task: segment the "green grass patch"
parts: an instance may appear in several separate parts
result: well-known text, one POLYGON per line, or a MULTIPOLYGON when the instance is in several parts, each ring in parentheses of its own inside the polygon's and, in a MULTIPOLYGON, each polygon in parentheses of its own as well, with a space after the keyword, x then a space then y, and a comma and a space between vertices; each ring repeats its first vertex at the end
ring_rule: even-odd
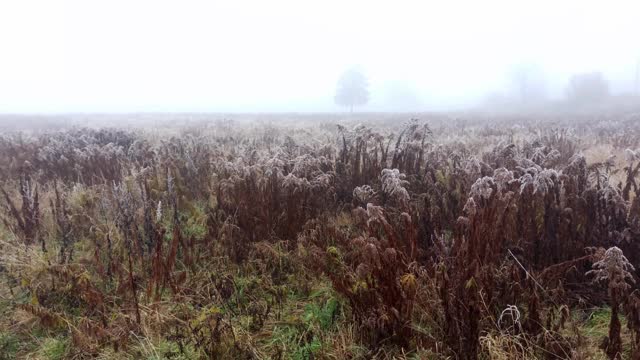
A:
POLYGON ((2 332, 0 335, 0 360, 11 360, 17 358, 17 354, 20 349, 20 341, 14 334, 2 332))
POLYGON ((178 344, 172 341, 162 341, 156 345, 154 354, 147 357, 147 360, 162 360, 166 359, 179 360, 188 360, 195 359, 199 358, 199 354, 190 346, 183 346, 182 351, 178 344))
POLYGON ((54 338, 45 338, 42 342, 37 352, 39 356, 45 359, 50 360, 60 360, 65 359, 68 352, 69 348, 68 340, 64 339, 54 338))

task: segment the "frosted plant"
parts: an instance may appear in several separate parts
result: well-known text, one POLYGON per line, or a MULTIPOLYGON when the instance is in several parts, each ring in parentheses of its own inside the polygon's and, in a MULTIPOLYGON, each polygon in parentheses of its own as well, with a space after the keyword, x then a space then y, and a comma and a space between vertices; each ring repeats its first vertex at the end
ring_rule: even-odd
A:
POLYGON ((308 180, 304 178, 300 178, 296 176, 292 173, 291 173, 284 177, 282 184, 283 188, 294 193, 296 193, 302 190, 309 188, 310 184, 308 180))
POLYGON ((623 254, 622 250, 615 246, 614 246, 606 250, 602 259, 596 262, 592 265, 592 269, 585 274, 594 276, 593 282, 607 282, 610 289, 617 289, 626 290, 630 288, 629 282, 631 283, 635 283, 631 272, 635 271, 634 267, 623 254))
POLYGON ((333 177, 331 174, 327 173, 322 173, 317 176, 311 181, 311 184, 314 189, 318 189, 325 190, 330 189, 333 182, 333 177))
POLYGON ((400 204, 407 205, 410 199, 409 193, 404 187, 410 183, 405 180, 405 174, 400 173, 398 169, 383 169, 381 174, 382 190, 386 195, 395 198, 400 204))
POLYGON ((607 208, 610 214, 613 214, 617 217, 625 218, 628 211, 628 204, 621 195, 620 189, 615 186, 611 184, 607 183, 605 187, 599 191, 599 196, 606 201, 607 208))
POLYGON ((270 176, 274 173, 281 175, 284 173, 285 163, 280 157, 284 155, 279 151, 277 154, 269 159, 265 163, 265 175, 270 176))
POLYGON ((156 222, 161 222, 162 218, 162 201, 158 201, 158 202, 156 210, 156 222))
POLYGON ((614 186, 610 184, 607 184, 600 192, 604 199, 608 201, 609 202, 617 202, 621 199, 619 191, 619 189, 614 186))
POLYGON ((350 142, 367 142, 375 136, 371 128, 369 128, 361 124, 357 124, 351 130, 347 132, 343 132, 346 140, 350 142))
POLYGON ((239 170, 239 165, 233 162, 222 160, 224 161, 219 161, 216 165, 216 167, 221 176, 228 176, 239 175, 240 171, 239 170))
POLYGON ((557 164, 557 163, 560 159, 562 155, 561 154, 558 150, 554 149, 548 153, 545 158, 542 164, 542 166, 546 168, 550 168, 557 164))
POLYGON ((355 273, 356 274, 356 278, 361 281, 366 281, 366 279, 370 276, 371 272, 371 271, 370 267, 366 264, 364 263, 360 263, 357 267, 355 273))
POLYGON ((186 163, 187 169, 192 172, 196 174, 198 173, 198 168, 197 168, 193 159, 189 151, 186 151, 185 153, 186 163))
POLYGON ((556 170, 550 169, 546 169, 539 172, 535 171, 527 171, 519 180, 521 184, 520 193, 522 193, 529 187, 533 187, 533 194, 539 193, 544 195, 552 190, 559 178, 559 175, 556 170))
POLYGON ((468 217, 473 217, 477 212, 477 206, 475 201, 472 196, 471 198, 470 196, 465 204, 463 210, 467 216, 468 217))
POLYGON ((514 177, 513 172, 510 171, 505 168, 499 168, 494 171, 493 177, 494 181, 497 185, 498 191, 502 191, 506 189, 510 182, 514 180, 514 177))
POLYGON ((363 124, 359 123, 352 128, 352 130, 353 132, 358 133, 362 133, 366 132, 367 128, 363 124))
POLYGON ((317 171, 321 171, 321 163, 320 159, 310 155, 311 154, 304 154, 293 159, 293 168, 291 172, 297 176, 302 177, 309 177, 312 173, 317 171))
POLYGON ((170 172, 167 172, 167 190, 169 194, 173 195, 175 190, 174 189, 174 179, 170 172))
POLYGON ((585 156, 581 153, 576 153, 569 159, 569 163, 566 167, 576 171, 577 171, 581 169, 585 169, 586 171, 586 160, 585 156))
POLYGON ((468 174, 469 174, 470 178, 474 180, 479 178, 482 174, 482 167, 480 162, 478 158, 474 156, 470 157, 472 158, 469 158, 465 165, 465 167, 464 171, 468 174))
POLYGON ((382 255, 386 260, 387 263, 394 263, 397 261, 398 253, 395 248, 389 247, 383 250, 385 251, 382 254, 382 255))
POLYGON ((467 228, 470 224, 470 222, 469 217, 461 216, 459 216, 456 220, 456 225, 461 228, 467 228))
POLYGON ((635 283, 632 273, 636 270, 624 255, 621 249, 615 246, 606 250, 600 260, 592 264, 593 269, 587 272, 586 275, 593 275, 593 283, 606 283, 608 288, 609 299, 612 312, 609 327, 609 334, 607 338, 607 344, 605 348, 607 355, 612 359, 619 359, 622 349, 622 340, 620 335, 621 325, 618 316, 618 310, 621 303, 623 303, 628 296, 628 291, 631 287, 630 283, 635 283))
POLYGON ((282 182, 282 184, 283 188, 288 189, 293 189, 297 188, 300 183, 301 179, 296 176, 292 173, 288 173, 284 178, 282 182))
POLYGON ((72 185, 71 192, 75 194, 83 192, 87 189, 86 188, 82 183, 75 183, 72 185))
MULTIPOLYGON (((24 237, 25 244, 31 244, 36 240, 41 218, 39 208, 39 198, 37 186, 33 187, 33 183, 28 175, 22 175, 20 179, 19 189, 22 200, 22 207, 21 212, 11 199, 8 193, 0 186, 0 192, 4 198, 6 208, 14 219, 16 223, 15 229, 21 232, 24 237)), ((45 250, 44 238, 42 238, 42 249, 45 250)), ((5 225, 10 226, 5 219, 1 219, 5 225)))
MULTIPOLYGON (((134 219, 135 211, 134 199, 130 191, 127 189, 125 184, 118 184, 113 183, 113 193, 116 204, 116 223, 121 230, 127 235, 131 229, 132 223, 134 219)), ((126 245, 130 245, 129 241, 126 245)))
POLYGON ((631 163, 633 162, 639 157, 637 152, 627 148, 624 153, 625 161, 629 162, 627 163, 631 163))
POLYGON ((526 172, 528 172, 532 173, 532 175, 539 172, 543 170, 541 166, 530 160, 525 158, 521 158, 519 161, 519 166, 516 167, 516 169, 526 172))
POLYGON ((139 182, 143 182, 147 179, 148 179, 151 174, 152 170, 151 167, 143 167, 145 168, 138 169, 134 168, 131 170, 131 174, 135 180, 135 181, 139 182))
POLYGON ((598 188, 605 186, 609 182, 610 176, 611 171, 616 167, 615 155, 611 155, 608 159, 602 162, 591 164, 587 168, 589 172, 589 177, 592 183, 598 188))
POLYGON ((21 196, 22 194, 23 201, 26 206, 27 212, 31 213, 38 210, 36 209, 38 196, 37 195, 37 187, 34 192, 31 180, 28 176, 24 176, 20 184, 21 189, 20 190, 21 196))
POLYGON ((376 268, 380 268, 381 266, 381 262, 380 255, 378 249, 375 244, 371 243, 366 244, 363 250, 363 256, 366 262, 372 266, 376 268))
POLYGON ((381 206, 377 206, 370 203, 367 204, 367 209, 366 209, 369 220, 367 221, 367 225, 371 224, 370 223, 375 221, 386 222, 386 218, 384 216, 384 212, 382 207, 381 206))
POLYGON ((533 185, 534 181, 534 176, 536 175, 532 175, 532 174, 528 172, 524 174, 519 178, 519 180, 521 185, 520 189, 520 193, 523 193, 528 186, 533 185))
POLYGON ((542 165, 546 157, 546 155, 544 152, 544 148, 542 147, 538 148, 536 148, 531 158, 531 162, 532 161, 538 165, 542 165))
POLYGON ((522 326, 520 321, 521 315, 519 310, 516 305, 508 305, 501 313, 499 318, 497 322, 498 327, 500 330, 504 330, 515 329, 517 325, 518 331, 522 331, 522 326), (510 319, 511 325, 503 329, 502 325, 504 321, 505 323, 507 315, 510 319))
POLYGON ((60 155, 58 162, 63 166, 67 165, 70 162, 68 158, 64 155, 60 155))
POLYGON ((364 186, 359 186, 354 189, 353 192, 353 197, 362 203, 365 204, 375 197, 375 191, 368 185, 362 185, 364 186))
POLYGON ((108 196, 100 196, 99 199, 98 204, 98 208, 101 214, 102 215, 106 218, 109 213, 110 210, 114 209, 112 202, 108 196))
POLYGON ((517 147, 513 144, 502 141, 496 145, 492 151, 494 155, 503 160, 514 159, 517 155, 517 147))
POLYGON ((144 157, 146 153, 150 151, 150 147, 145 139, 136 139, 130 146, 127 152, 127 157, 135 161, 135 159, 144 157))
POLYGON ((352 210, 352 215, 356 224, 363 224, 367 223, 368 219, 368 214, 366 210, 361 207, 356 208, 352 210))
POLYGON ((479 179, 471 186, 470 195, 472 197, 476 197, 480 199, 489 199, 493 193, 495 185, 494 178, 486 176, 479 179))
POLYGON ((559 175, 555 170, 551 169, 545 169, 539 173, 534 179, 534 184, 533 182, 534 189, 534 193, 540 193, 545 194, 551 190, 558 179, 559 175))
POLYGON ((49 162, 56 157, 55 150, 51 147, 53 146, 43 146, 42 148, 38 150, 36 157, 38 161, 45 162, 49 162))

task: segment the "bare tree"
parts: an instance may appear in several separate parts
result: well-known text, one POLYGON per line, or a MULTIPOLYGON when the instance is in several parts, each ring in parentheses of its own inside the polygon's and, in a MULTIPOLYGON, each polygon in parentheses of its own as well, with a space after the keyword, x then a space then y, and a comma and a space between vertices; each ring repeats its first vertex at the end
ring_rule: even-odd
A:
POLYGON ((345 71, 338 80, 336 94, 334 99, 336 104, 350 108, 350 112, 353 112, 353 107, 366 104, 369 100, 368 81, 366 77, 362 71, 356 67, 354 67, 345 71))

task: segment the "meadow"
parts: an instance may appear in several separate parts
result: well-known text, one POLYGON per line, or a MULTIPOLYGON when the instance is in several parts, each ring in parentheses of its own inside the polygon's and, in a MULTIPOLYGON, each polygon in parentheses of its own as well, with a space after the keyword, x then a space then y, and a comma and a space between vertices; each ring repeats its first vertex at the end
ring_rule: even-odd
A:
POLYGON ((492 115, 488 114, 341 114, 197 115, 83 116, 10 120, 0 138, 0 359, 640 359, 640 293, 638 286, 640 252, 640 114, 607 112, 595 114, 492 115))

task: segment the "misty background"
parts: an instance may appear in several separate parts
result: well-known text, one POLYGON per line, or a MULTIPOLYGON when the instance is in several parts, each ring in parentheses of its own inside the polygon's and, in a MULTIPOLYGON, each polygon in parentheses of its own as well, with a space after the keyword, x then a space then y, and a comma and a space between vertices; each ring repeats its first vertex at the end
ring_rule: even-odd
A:
POLYGON ((385 2, 363 1, 264 1, 58 0, 0 0, 0 113, 125 112, 329 112, 346 110, 334 102, 337 81, 345 70, 357 66, 368 79, 369 102, 356 111, 434 111, 483 106, 503 107, 550 103, 566 100, 574 74, 600 74, 612 96, 637 95, 640 60, 640 1, 405 1, 385 2))

